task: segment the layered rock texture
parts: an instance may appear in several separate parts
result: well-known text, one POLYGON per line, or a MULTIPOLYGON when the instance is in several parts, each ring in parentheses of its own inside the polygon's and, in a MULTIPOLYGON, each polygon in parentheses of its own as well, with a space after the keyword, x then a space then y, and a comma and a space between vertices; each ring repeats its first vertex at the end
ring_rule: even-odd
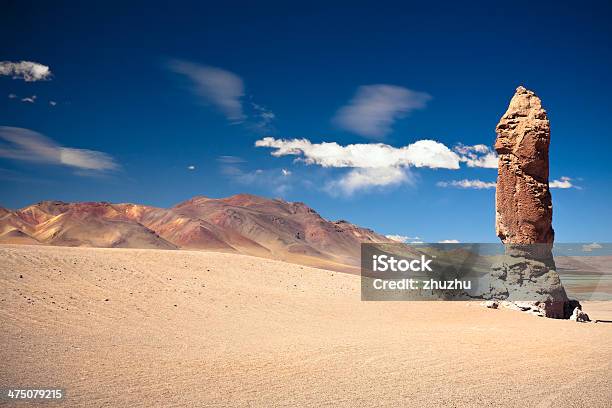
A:
POLYGON ((549 169, 550 124, 540 99, 531 91, 519 86, 508 107, 496 128, 497 136, 495 147, 499 157, 496 197, 496 233, 506 247, 506 254, 493 268, 492 297, 516 301, 533 301, 546 317, 567 318, 572 311, 565 291, 556 272, 551 250, 554 239, 554 231, 552 227, 552 201, 548 183, 549 169))
POLYGON ((549 166, 550 125, 546 112, 542 107, 541 100, 532 92, 521 86, 517 88, 507 110, 496 127, 497 137, 495 144, 495 149, 499 155, 496 197, 496 233, 504 244, 553 244, 554 232, 552 226, 552 204, 548 181, 549 166))
POLYGON ((0 243, 34 244, 119 248, 185 249, 233 252, 346 271, 345 266, 350 266, 352 272, 359 265, 360 243, 393 241, 368 229, 359 227, 346 221, 328 221, 304 203, 265 198, 246 194, 240 194, 226 198, 216 199, 198 196, 169 208, 160 208, 137 204, 115 204, 104 202, 69 203, 58 201, 45 201, 14 211, 0 208, 0 243))

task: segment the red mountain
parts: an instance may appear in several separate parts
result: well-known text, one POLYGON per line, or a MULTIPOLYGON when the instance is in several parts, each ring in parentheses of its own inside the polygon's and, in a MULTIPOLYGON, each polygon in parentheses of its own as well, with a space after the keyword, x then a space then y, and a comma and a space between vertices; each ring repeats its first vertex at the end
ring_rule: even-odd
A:
POLYGON ((13 212, 0 208, 0 243, 22 243, 73 246, 210 250, 241 253, 284 260, 311 265, 338 268, 344 265, 358 265, 361 242, 393 242, 371 230, 353 225, 346 221, 328 222, 315 211, 303 203, 271 199, 245 194, 241 194, 221 199, 214 199, 198 196, 167 209, 135 204, 114 204, 102 202, 68 203, 57 201, 44 201, 13 212))

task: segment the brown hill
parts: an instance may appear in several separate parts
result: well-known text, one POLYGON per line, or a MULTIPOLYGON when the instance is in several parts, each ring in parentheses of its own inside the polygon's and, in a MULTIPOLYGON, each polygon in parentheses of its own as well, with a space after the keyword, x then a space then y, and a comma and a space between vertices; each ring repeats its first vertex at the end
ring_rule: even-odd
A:
POLYGON ((23 232, 17 229, 13 229, 0 235, 0 243, 22 244, 25 245, 36 245, 41 244, 37 240, 23 232))
POLYGON ((143 248, 170 249, 177 249, 175 245, 163 239, 149 229, 127 218, 110 203, 68 203, 57 201, 46 201, 0 216, 0 231, 3 242, 18 243, 26 236, 37 242, 50 245, 69 246, 143 248), (6 235, 9 231, 13 235, 6 235))
POLYGON ((113 204, 105 202, 66 203, 59 201, 45 201, 17 210, 0 212, 0 243, 40 243, 49 245, 70 246, 212 250, 227 252, 234 252, 338 269, 342 265, 358 266, 361 242, 392 242, 371 230, 356 226, 346 221, 329 222, 304 203, 265 198, 246 194, 240 194, 226 198, 215 199, 198 196, 167 209, 135 204, 113 204))

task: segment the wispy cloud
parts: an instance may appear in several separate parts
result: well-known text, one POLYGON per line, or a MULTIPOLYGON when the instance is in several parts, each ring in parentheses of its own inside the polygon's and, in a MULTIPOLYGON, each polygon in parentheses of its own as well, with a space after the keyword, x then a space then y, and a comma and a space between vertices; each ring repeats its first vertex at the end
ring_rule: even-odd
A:
POLYGON ((368 138, 380 139, 391 132, 394 122, 406 116, 415 109, 424 108, 427 102, 431 99, 430 95, 394 85, 378 84, 359 87, 353 99, 345 106, 339 109, 332 121, 341 128, 368 138))
POLYGON ((254 127, 259 130, 265 132, 274 131, 273 122, 276 116, 272 111, 264 106, 251 102, 250 105, 252 109, 251 116, 253 117, 254 127))
POLYGON ((459 157, 443 144, 432 140, 421 140, 409 145, 399 148, 384 144, 354 144, 342 146, 335 142, 313 143, 306 139, 295 139, 287 140, 267 137, 255 142, 256 147, 268 147, 274 149, 271 154, 276 157, 291 155, 298 156, 296 160, 301 161, 308 165, 316 165, 326 168, 350 168, 351 170, 339 179, 326 184, 326 190, 332 194, 343 193, 349 196, 357 191, 375 187, 392 186, 412 182, 412 177, 408 171, 408 167, 421 167, 455 169, 459 169, 459 157))
POLYGON ((205 103, 213 105, 216 108, 232 123, 241 123, 246 119, 242 105, 242 99, 244 95, 244 87, 243 80, 237 75, 227 70, 210 66, 197 64, 181 60, 173 60, 168 65, 173 72, 186 76, 192 83, 194 93, 200 96, 205 103))
MULTIPOLYGON (((28 103, 32 104, 36 103, 39 99, 37 95, 26 96, 21 98, 19 98, 17 94, 13 93, 11 93, 7 95, 9 99, 13 99, 18 100, 24 103, 28 103)), ((57 102, 53 100, 49 100, 48 102, 49 106, 54 107, 58 104, 57 102)))
POLYGON ((492 189, 496 187, 496 182, 487 182, 476 179, 474 180, 462 179, 464 180, 441 181, 437 183, 437 186, 442 187, 452 187, 466 189, 492 189))
POLYGON ((267 170, 257 169, 253 171, 245 171, 241 168, 240 163, 222 163, 221 168, 221 173, 236 183, 250 187, 254 186, 270 190, 275 194, 281 196, 287 193, 294 186, 290 177, 292 173, 284 169, 269 169, 267 170))
POLYGON ((460 155, 460 161, 466 163, 468 167, 497 168, 498 166, 498 156, 491 148, 483 144, 470 146, 459 144, 452 149, 460 155))
MULTIPOLYGON (((442 187, 452 187, 468 189, 489 189, 496 188, 496 182, 487 182, 476 179, 474 180, 462 179, 464 180, 441 181, 437 183, 437 186, 442 187)), ((551 188, 565 189, 574 188, 580 189, 580 187, 576 186, 572 183, 571 178, 563 176, 558 180, 554 180, 550 181, 549 186, 551 188)))
POLYGON ((30 103, 35 103, 36 99, 37 99, 37 95, 33 95, 31 96, 22 98, 21 101, 21 102, 30 103))
POLYGON ((224 115, 231 124, 242 124, 247 128, 258 133, 265 133, 274 131, 273 121, 276 117, 272 111, 263 105, 254 102, 252 96, 245 94, 245 85, 243 79, 238 75, 230 71, 221 68, 180 60, 173 60, 168 63, 168 67, 171 71, 184 76, 190 81, 192 91, 199 96, 204 104, 212 106, 224 115))
POLYGON ((450 244, 460 243, 460 241, 455 239, 447 239, 443 240, 437 242, 439 243, 452 243, 450 244))
POLYGON ((50 68, 47 66, 36 62, 28 61, 13 62, 9 61, 0 61, 0 75, 6 76, 10 76, 14 79, 21 79, 27 82, 31 82, 50 79, 52 74, 50 68))
POLYGON ((222 163, 229 164, 241 163, 245 162, 245 161, 242 157, 228 155, 218 156, 217 161, 218 161, 222 163))
POLYGON ((549 183, 549 187, 552 188, 564 189, 575 188, 579 188, 572 183, 572 179, 569 177, 563 176, 559 179, 550 181, 549 183))
POLYGON ((18 160, 68 166, 83 170, 102 171, 114 170, 119 167, 112 157, 105 153, 97 151, 67 147, 61 146, 49 138, 39 133, 27 129, 21 128, 0 126, 0 157, 18 160))

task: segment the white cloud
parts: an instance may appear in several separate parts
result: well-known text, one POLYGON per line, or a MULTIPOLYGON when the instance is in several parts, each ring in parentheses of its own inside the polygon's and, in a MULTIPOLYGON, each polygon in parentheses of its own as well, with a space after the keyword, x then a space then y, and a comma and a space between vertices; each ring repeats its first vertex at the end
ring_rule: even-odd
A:
MULTIPOLYGON (((419 237, 409 237, 409 236, 390 234, 392 235, 386 235, 386 238, 388 238, 394 241, 402 243, 419 244, 421 244, 425 242, 419 237)), ((451 239, 446 239, 448 240, 443 240, 437 242, 439 243, 460 243, 460 241, 459 240, 451 239)))
POLYGON ((52 74, 49 67, 45 65, 36 62, 28 61, 13 62, 9 61, 0 61, 0 75, 10 76, 14 79, 22 79, 27 82, 31 82, 50 79, 52 74))
POLYGON ((420 237, 411 237, 402 235, 390 234, 391 235, 386 235, 386 238, 388 238, 394 241, 402 243, 424 243, 422 242, 420 237))
POLYGON ((205 102, 213 105, 225 115, 228 120, 234 123, 241 123, 247 118, 243 112, 242 101, 244 94, 244 87, 243 80, 237 75, 229 71, 219 68, 179 60, 175 60, 169 63, 169 68, 176 73, 184 75, 190 79, 194 86, 194 92, 203 98, 205 102))
POLYGON ((49 105, 52 106, 56 106, 57 104, 57 102, 52 100, 50 102, 49 100, 49 105))
POLYGON ((25 97, 21 99, 22 102, 31 103, 35 103, 37 96, 35 95, 33 95, 29 97, 25 97))
POLYGON ((8 94, 8 98, 10 99, 14 99, 17 98, 17 95, 13 93, 9 93, 11 94, 8 94))
POLYGON ((491 148, 483 144, 470 146, 459 144, 452 149, 460 155, 460 161, 466 163, 468 167, 497 168, 498 166, 498 156, 491 148))
POLYGON ((574 187, 575 187, 571 181, 572 179, 568 177, 564 176, 563 176, 558 180, 554 180, 549 182, 549 187, 551 188, 568 189, 574 187))
POLYGON ((74 167, 79 169, 99 171, 113 170, 119 167, 112 157, 105 153, 91 150, 66 147, 59 145, 52 140, 39 133, 27 129, 11 127, 0 126, 0 157, 8 158, 18 160, 37 162, 74 167))
POLYGON ((255 142, 256 147, 269 147, 275 149, 271 154, 276 157, 291 155, 299 156, 307 164, 314 164, 324 167, 353 168, 377 168, 400 167, 421 167, 455 169, 459 169, 459 157, 443 144, 432 140, 420 140, 406 146, 398 148, 382 143, 370 144, 354 144, 342 146, 335 142, 312 143, 306 139, 295 139, 287 140, 267 137, 255 142))
POLYGON ((283 168, 282 170, 281 168, 281 174, 286 177, 291 175, 292 173, 292 172, 288 170, 283 168))
POLYGON ((325 190, 332 195, 339 195, 340 192, 348 196, 353 195, 356 191, 368 190, 374 187, 379 187, 396 186, 408 182, 412 182, 410 175, 406 169, 395 167, 385 167, 381 168, 358 168, 352 170, 337 180, 332 181, 326 184, 325 190))
POLYGON ((595 243, 587 244, 582 246, 582 251, 585 252, 592 252, 594 248, 595 249, 601 249, 602 247, 603 246, 599 244, 594 242, 595 243))
POLYGON ((275 149, 271 154, 276 157, 291 155, 298 156, 297 160, 302 161, 308 165, 316 165, 327 168, 350 168, 353 169, 340 178, 327 184, 325 190, 334 195, 341 193, 351 195, 357 191, 377 187, 394 186, 413 181, 407 167, 419 167, 459 169, 459 157, 443 144, 432 140, 421 140, 409 145, 399 148, 384 144, 354 144, 342 146, 334 142, 312 143, 306 139, 298 139, 286 140, 267 137, 255 142, 256 147, 269 147, 275 149))
POLYGON ((382 138, 390 132, 395 121, 408 115, 411 111, 425 107, 426 103, 431 99, 430 95, 394 85, 378 84, 359 87, 355 95, 349 104, 339 109, 332 121, 341 128, 369 138, 382 138))
POLYGON ((401 235, 389 234, 391 235, 386 235, 386 238, 390 239, 397 242, 404 243, 407 241, 409 237, 401 235))
POLYGON ((474 179, 476 180, 470 180, 464 179, 462 180, 455 180, 447 182, 442 181, 437 183, 437 186, 442 187, 453 187, 467 189, 489 189, 497 187, 495 182, 485 182, 480 180, 474 179))
POLYGON ((197 168, 193 165, 189 165, 187 168, 187 169, 192 171, 196 169, 197 168))

